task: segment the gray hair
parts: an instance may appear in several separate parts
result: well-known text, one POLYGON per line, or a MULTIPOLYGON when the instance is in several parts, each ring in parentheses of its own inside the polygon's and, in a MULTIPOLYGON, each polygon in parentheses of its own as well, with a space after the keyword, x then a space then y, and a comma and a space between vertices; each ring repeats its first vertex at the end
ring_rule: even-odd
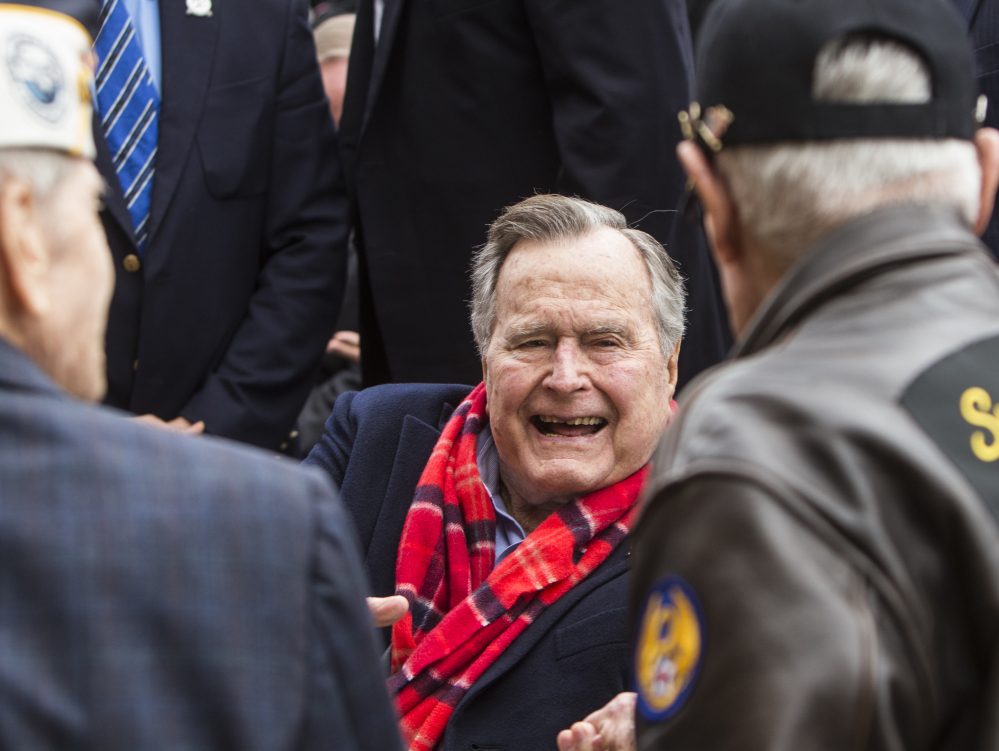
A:
POLYGON ((651 279, 651 305, 658 330, 661 349, 666 357, 683 336, 685 295, 682 277, 663 246, 648 233, 628 227, 625 217, 618 211, 577 198, 558 195, 538 195, 526 199, 506 209, 490 226, 485 245, 474 255, 471 272, 472 284, 471 321, 473 333, 481 356, 487 351, 496 322, 496 287, 501 267, 512 250, 521 241, 548 243, 575 239, 605 227, 616 230, 626 237, 641 256, 651 279))
POLYGON ((15 179, 30 186, 35 196, 41 201, 47 201, 61 182, 70 172, 77 159, 56 151, 45 149, 26 148, 22 149, 0 149, 0 185, 11 179, 15 179))
MULTIPOLYGON (((717 168, 737 204, 742 229, 767 253, 776 271, 783 271, 814 244, 819 237, 845 221, 889 205, 923 203, 953 206, 970 228, 978 213, 980 172, 974 146, 967 141, 918 139, 848 139, 837 141, 731 147, 717 156, 717 168)), ((819 100, 833 102, 884 102, 917 103, 930 100, 931 80, 922 59, 907 47, 891 40, 852 36, 828 44, 818 56, 813 77, 813 95, 819 100)))

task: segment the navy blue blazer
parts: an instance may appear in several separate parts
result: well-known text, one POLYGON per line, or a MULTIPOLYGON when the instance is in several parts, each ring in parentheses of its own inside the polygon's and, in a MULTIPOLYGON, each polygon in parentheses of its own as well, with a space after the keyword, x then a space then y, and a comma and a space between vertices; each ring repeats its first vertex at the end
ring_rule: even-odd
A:
POLYGON ((109 404, 135 412, 205 421, 207 432, 274 449, 285 440, 306 397, 338 312, 345 276, 347 207, 338 164, 336 139, 322 86, 304 2, 293 0, 214 1, 210 16, 188 15, 186 0, 159 0, 162 47, 162 97, 149 243, 140 269, 125 259, 136 254, 131 225, 102 133, 96 127, 99 169, 111 187, 103 217, 118 277, 107 332, 109 404))
MULTIPOLYGON (((449 751, 479 749, 494 751, 552 751, 557 733, 604 704, 628 686, 629 660, 626 602, 630 555, 624 544, 587 579, 542 614, 486 672, 456 707, 440 748, 449 751)), ((394 593, 397 546, 415 487, 444 424, 470 390, 470 386, 405 384, 380 386, 338 397, 322 438, 305 461, 326 470, 341 489, 341 495, 355 523, 374 594, 382 596, 394 593)))
POLYGON ((0 749, 204 750, 397 749, 400 745, 362 595, 365 584, 349 521, 324 475, 228 442, 183 436, 138 424, 109 409, 85 405, 62 394, 22 353, 0 342, 0 749))

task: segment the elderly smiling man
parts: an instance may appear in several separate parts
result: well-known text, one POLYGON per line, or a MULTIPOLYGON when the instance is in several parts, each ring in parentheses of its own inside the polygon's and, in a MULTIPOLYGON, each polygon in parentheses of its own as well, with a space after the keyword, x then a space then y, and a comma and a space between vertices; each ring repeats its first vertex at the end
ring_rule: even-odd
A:
POLYGON ((488 242, 474 261, 473 328, 482 357, 484 382, 478 386, 389 385, 341 397, 309 461, 329 470, 357 522, 375 595, 404 594, 411 608, 391 631, 391 683, 410 748, 551 749, 557 730, 603 704, 626 685, 628 636, 624 613, 629 562, 626 540, 652 449, 669 422, 683 322, 683 284, 664 250, 650 235, 628 228, 621 214, 581 200, 559 196, 535 196, 508 209, 490 228, 488 242))

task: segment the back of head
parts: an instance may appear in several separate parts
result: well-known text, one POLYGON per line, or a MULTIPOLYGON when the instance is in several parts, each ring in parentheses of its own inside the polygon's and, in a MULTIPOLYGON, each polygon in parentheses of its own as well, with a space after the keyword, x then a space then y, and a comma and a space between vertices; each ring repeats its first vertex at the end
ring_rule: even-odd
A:
POLYGON ((104 392, 103 336, 113 277, 104 234, 96 214, 101 182, 90 160, 96 155, 92 134, 91 82, 94 62, 90 32, 99 17, 97 0, 40 0, 32 2, 0 3, 0 109, 4 114, 0 127, 0 331, 1 337, 27 354, 56 382, 81 398, 96 399, 104 392))
POLYGON ((772 267, 782 271, 811 246, 817 238, 842 222, 885 206, 909 203, 952 206, 970 226, 978 211, 979 170, 973 144, 975 101, 973 63, 959 15, 943 0, 719 0, 707 19, 699 43, 699 84, 705 115, 702 121, 699 105, 688 117, 688 132, 707 128, 706 150, 715 154, 717 168, 733 195, 743 232, 767 254, 772 267))

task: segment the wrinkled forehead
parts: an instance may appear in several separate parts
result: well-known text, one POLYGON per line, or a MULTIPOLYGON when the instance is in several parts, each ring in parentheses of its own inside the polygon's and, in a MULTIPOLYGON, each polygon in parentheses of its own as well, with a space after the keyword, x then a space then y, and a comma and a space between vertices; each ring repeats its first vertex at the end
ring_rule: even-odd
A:
POLYGON ((623 281, 645 280, 651 289, 651 280, 640 252, 626 235, 613 228, 601 227, 582 235, 545 241, 521 240, 514 245, 501 266, 497 282, 497 290, 505 284, 509 288, 533 279, 578 285, 582 293, 588 290, 612 289, 623 281))
POLYGON ((524 325, 524 321, 573 321, 576 328, 594 325, 594 319, 651 321, 653 316, 651 301, 651 278, 640 253, 626 236, 610 228, 601 229, 581 237, 553 242, 522 241, 512 249, 500 271, 496 292, 497 325, 524 325))

